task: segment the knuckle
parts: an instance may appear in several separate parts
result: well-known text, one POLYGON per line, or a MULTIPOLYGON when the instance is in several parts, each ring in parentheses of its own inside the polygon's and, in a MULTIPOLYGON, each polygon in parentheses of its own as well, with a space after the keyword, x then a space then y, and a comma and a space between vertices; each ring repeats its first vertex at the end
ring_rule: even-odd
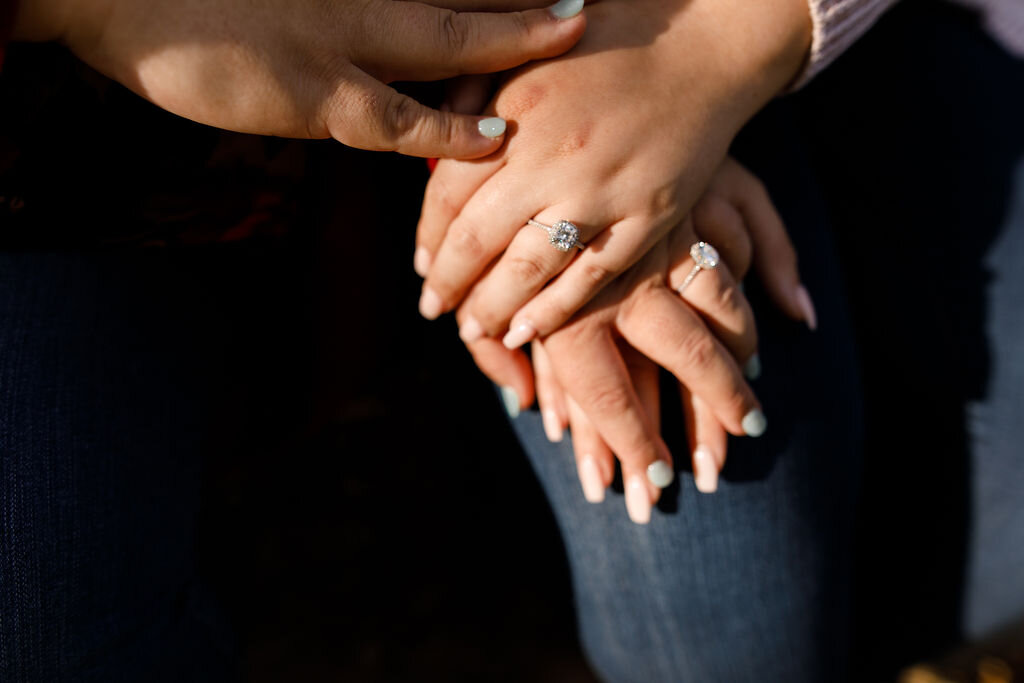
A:
POLYGON ((467 17, 457 12, 450 11, 443 12, 439 20, 441 43, 446 54, 450 58, 456 58, 464 54, 471 39, 472 31, 472 24, 467 17))
POLYGON ((717 294, 717 299, 716 303, 720 310, 729 311, 741 310, 744 308, 745 298, 739 290, 738 286, 732 283, 721 286, 717 294))
POLYGON ((412 100, 406 97, 397 94, 383 103, 383 112, 380 120, 381 136, 385 142, 394 147, 397 142, 411 133, 416 128, 416 109, 412 100))
POLYGON ((587 401, 594 415, 621 415, 631 408, 632 403, 628 394, 624 387, 617 385, 600 385, 592 389, 587 401))
POLYGON ((515 282, 528 285, 541 284, 549 279, 550 275, 545 267, 530 257, 520 256, 509 256, 508 268, 511 275, 515 282))
POLYGON ((583 279, 588 289, 598 289, 604 286, 613 278, 614 274, 610 269, 598 263, 588 263, 583 266, 582 272, 583 279))
POLYGON ((453 226, 451 233, 452 247, 461 257, 477 261, 483 257, 485 251, 483 243, 473 229, 465 226, 453 226))
POLYGON ((683 363, 688 367, 700 373, 707 372, 715 362, 718 351, 710 335, 699 330, 688 334, 679 341, 678 353, 683 363))

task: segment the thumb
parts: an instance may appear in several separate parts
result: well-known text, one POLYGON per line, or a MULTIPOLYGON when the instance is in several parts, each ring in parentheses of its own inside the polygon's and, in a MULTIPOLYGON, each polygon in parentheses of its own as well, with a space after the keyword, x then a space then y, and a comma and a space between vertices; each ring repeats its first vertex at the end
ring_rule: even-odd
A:
POLYGON ((421 157, 470 159, 487 155, 498 149, 504 140, 506 122, 501 118, 459 114, 432 109, 380 82, 360 70, 354 69, 350 77, 344 79, 344 85, 333 96, 326 109, 326 126, 332 137, 347 145, 362 149, 380 151, 395 151, 407 155, 421 157))

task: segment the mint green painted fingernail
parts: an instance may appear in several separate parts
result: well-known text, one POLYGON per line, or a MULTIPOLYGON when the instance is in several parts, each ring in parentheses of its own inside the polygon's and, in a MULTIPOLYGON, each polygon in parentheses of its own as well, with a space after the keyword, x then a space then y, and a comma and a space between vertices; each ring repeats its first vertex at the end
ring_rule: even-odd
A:
POLYGON ((665 460, 658 460, 647 466, 647 475, 648 479, 651 483, 659 488, 664 488, 671 484, 674 479, 674 473, 671 466, 665 460))
POLYGON ((557 19, 566 19, 571 18, 579 14, 584 9, 584 0, 561 0, 548 8, 550 13, 557 19))
POLYGON ((754 437, 759 437, 766 431, 767 425, 767 421, 765 416, 762 411, 758 409, 753 409, 742 418, 741 426, 747 436, 754 437))
POLYGON ((493 139, 502 136, 506 130, 506 121, 499 117, 490 117, 478 121, 478 131, 485 137, 493 139))
POLYGON ((514 388, 510 386, 503 386, 501 389, 501 396, 506 411, 510 418, 514 419, 518 417, 520 413, 520 403, 518 395, 514 388))
POLYGON ((760 354, 754 353, 744 366, 743 371, 746 378, 751 381, 756 380, 760 377, 762 371, 762 367, 759 355, 760 354))

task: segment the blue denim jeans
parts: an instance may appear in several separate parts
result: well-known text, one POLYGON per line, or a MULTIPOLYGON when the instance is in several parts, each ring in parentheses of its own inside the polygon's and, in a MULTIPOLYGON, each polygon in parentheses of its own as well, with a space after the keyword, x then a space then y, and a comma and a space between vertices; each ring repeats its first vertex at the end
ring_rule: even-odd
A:
POLYGON ((803 279, 815 299, 820 319, 817 333, 778 315, 751 277, 746 284, 759 326, 763 375, 754 383, 770 425, 761 439, 732 439, 718 493, 704 496, 695 490, 675 392, 665 390, 662 422, 680 473, 646 527, 632 525, 625 514, 620 483, 601 505, 588 505, 579 489, 570 442, 548 443, 537 412, 527 412, 512 422, 555 512, 571 567, 579 628, 588 659, 607 681, 787 681, 892 680, 898 667, 1024 616, 1024 196, 1024 66, 1002 53, 961 13, 939 4, 909 3, 899 8, 807 91, 769 107, 747 130, 734 151, 765 181, 795 241, 803 279))

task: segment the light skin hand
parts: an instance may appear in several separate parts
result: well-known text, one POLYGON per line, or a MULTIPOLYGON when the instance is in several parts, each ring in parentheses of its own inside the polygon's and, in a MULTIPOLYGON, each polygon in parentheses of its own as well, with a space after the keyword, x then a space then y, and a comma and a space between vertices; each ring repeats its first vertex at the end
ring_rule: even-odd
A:
POLYGON ((39 0, 21 3, 13 38, 21 40, 56 40, 65 43, 80 59, 167 110, 202 123, 236 131, 297 138, 333 138, 351 146, 374 150, 391 150, 415 156, 473 158, 493 153, 504 140, 504 121, 429 109, 385 84, 397 81, 438 80, 461 74, 491 72, 562 54, 577 42, 585 28, 581 2, 560 3, 557 11, 572 18, 555 17, 555 10, 535 9, 518 12, 459 12, 404 0, 265 1, 235 0, 39 0))
MULTIPOLYGON (((751 368, 757 345, 752 313, 737 285, 754 261, 766 291, 779 308, 791 317, 810 323, 815 316, 803 306, 794 250, 762 184, 741 166, 727 159, 694 209, 692 226, 680 225, 637 265, 593 300, 563 329, 533 344, 533 383, 521 351, 509 351, 493 339, 483 338, 468 345, 481 369, 498 383, 514 386, 529 405, 534 385, 549 438, 570 426, 583 493, 592 503, 601 501, 614 473, 614 456, 621 461, 629 517, 641 523, 650 518, 650 507, 659 495, 648 468, 667 452, 659 436, 658 365, 669 369, 680 381, 686 426, 697 486, 703 492, 713 492, 726 456, 727 433, 740 435, 752 424, 743 418, 759 406, 740 374, 740 364, 751 368), (681 297, 674 291, 692 267, 687 246, 698 237, 717 246, 723 260, 716 269, 700 272, 681 297)), ((664 469, 653 478, 664 485, 664 469)))
POLYGON ((809 46, 810 21, 805 0, 755 4, 718 0, 679 2, 605 0, 590 7, 588 34, 567 57, 521 68, 500 90, 488 109, 514 122, 514 131, 498 154, 472 162, 440 162, 428 185, 417 237, 417 267, 426 276, 420 309, 430 319, 459 305, 473 286, 479 297, 470 304, 461 329, 464 340, 497 335, 513 347, 555 330, 605 285, 635 262, 688 213, 741 125, 794 77, 809 46), (542 229, 525 225, 531 217, 549 225, 562 218, 578 224, 586 250, 563 254, 549 245, 542 229))

